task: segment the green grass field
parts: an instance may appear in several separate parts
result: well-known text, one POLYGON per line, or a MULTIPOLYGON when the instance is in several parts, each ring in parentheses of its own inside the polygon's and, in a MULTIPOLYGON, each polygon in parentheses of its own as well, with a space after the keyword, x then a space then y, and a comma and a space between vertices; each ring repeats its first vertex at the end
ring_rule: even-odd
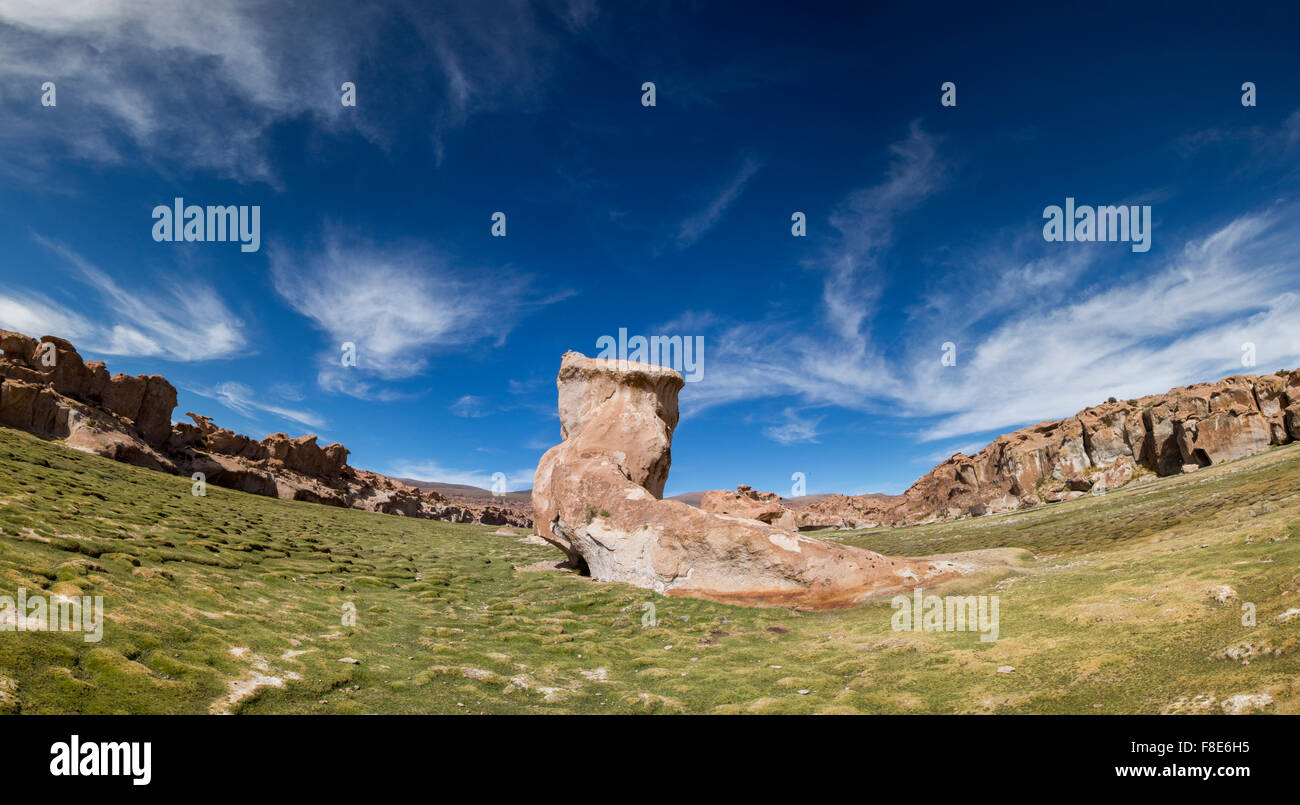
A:
POLYGON ((106 620, 102 642, 86 643, 78 633, 0 632, 0 713, 635 713, 1061 713, 1221 712, 1220 702, 1236 694, 1268 694, 1265 712, 1300 713, 1299 617, 1279 622, 1278 615, 1300 606, 1300 445, 1114 493, 1011 515, 892 530, 817 535, 904 556, 1002 548, 1013 566, 982 571, 936 592, 1000 596, 1000 639, 982 644, 974 632, 894 632, 888 600, 834 613, 739 608, 601 583, 550 568, 560 552, 479 526, 432 522, 263 498, 213 487, 195 498, 189 480, 124 465, 0 428, 0 594, 102 595, 106 620), (1220 604, 1209 593, 1217 584, 1233 587, 1238 598, 1220 604), (1242 602, 1254 603, 1257 626, 1242 625, 1242 602), (642 626, 644 604, 654 603, 658 625, 642 626), (347 604, 355 606, 356 624, 343 624, 347 604))

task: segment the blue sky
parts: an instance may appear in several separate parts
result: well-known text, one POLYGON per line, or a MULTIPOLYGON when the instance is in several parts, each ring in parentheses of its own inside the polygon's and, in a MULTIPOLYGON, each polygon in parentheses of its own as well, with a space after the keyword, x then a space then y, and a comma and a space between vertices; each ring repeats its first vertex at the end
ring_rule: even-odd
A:
POLYGON ((817 6, 598 3, 403 3, 45 2, 0 0, 0 327, 66 337, 114 371, 163 373, 180 389, 180 406, 250 435, 314 432, 349 445, 356 467, 487 486, 494 471, 525 488, 541 453, 558 440, 554 377, 564 350, 593 354, 603 334, 704 336, 704 377, 684 390, 667 494, 747 483, 788 495, 793 472, 805 473, 808 492, 897 492, 956 449, 973 452, 1003 430, 1069 414, 1111 396, 1127 398, 1242 370, 1242 343, 1254 343, 1258 372, 1300 366, 1300 170, 1300 16, 1282 7, 1095 6, 1086 13, 1029 7, 994 18, 970 9, 920 13, 903 4, 853 12, 817 6), (150 210, 179 196, 189 203, 261 205, 261 250, 243 254, 236 243, 154 243, 150 210), (1126 243, 1045 243, 1042 210, 1071 196, 1081 204, 1151 205, 1151 251, 1135 254, 1126 243), (357 344, 358 367, 339 366, 341 342, 357 344), (507 237, 490 236, 493 212, 507 213, 507 237), (42 82, 56 82, 57 107, 40 105, 42 82), (957 84, 957 106, 940 106, 942 82, 957 84), (357 106, 340 105, 341 82, 356 83, 357 106), (807 214, 807 237, 791 236, 792 212, 807 214), (1257 106, 1241 105, 1244 81, 1257 84, 1257 106), (644 81, 656 83, 656 106, 641 105, 644 81), (941 365, 943 343, 956 344, 957 365, 941 365))

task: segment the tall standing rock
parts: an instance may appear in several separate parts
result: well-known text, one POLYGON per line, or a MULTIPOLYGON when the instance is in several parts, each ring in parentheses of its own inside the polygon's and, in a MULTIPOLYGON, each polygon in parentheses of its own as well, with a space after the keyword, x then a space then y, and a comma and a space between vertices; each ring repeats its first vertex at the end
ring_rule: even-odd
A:
POLYGON ((659 592, 745 605, 788 605, 815 609, 851 606, 868 598, 896 592, 958 574, 952 563, 889 558, 867 550, 807 538, 757 521, 709 513, 661 496, 669 471, 671 438, 678 419, 677 395, 684 383, 678 373, 659 366, 588 358, 576 352, 565 353, 557 381, 562 442, 548 451, 539 462, 532 496, 536 531, 601 581, 620 581, 659 592))

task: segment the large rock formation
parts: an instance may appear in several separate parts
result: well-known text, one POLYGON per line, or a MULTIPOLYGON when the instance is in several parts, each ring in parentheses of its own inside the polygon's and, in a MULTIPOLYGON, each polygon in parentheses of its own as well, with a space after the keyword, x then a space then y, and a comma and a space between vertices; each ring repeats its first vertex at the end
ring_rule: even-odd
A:
POLYGON ((70 447, 147 468, 186 475, 202 473, 207 483, 256 494, 428 519, 530 527, 532 521, 520 507, 453 504, 437 492, 415 488, 382 475, 353 468, 347 464, 349 452, 342 444, 318 445, 316 435, 293 438, 278 432, 258 441, 214 425, 208 417, 188 413, 194 424, 170 422, 177 400, 177 390, 162 376, 109 375, 103 362, 85 362, 68 341, 48 335, 38 339, 0 329, 0 424, 63 440, 70 447))
POLYGON ((1214 383, 1200 383, 1133 400, 1108 402, 1084 410, 1069 419, 1045 422, 1000 436, 974 456, 957 454, 933 468, 902 495, 893 496, 834 496, 815 503, 811 510, 843 518, 856 527, 896 526, 1008 511, 1112 490, 1135 480, 1192 471, 1300 439, 1300 370, 1263 376, 1233 375, 1214 383))
POLYGON ((593 359, 571 351, 564 355, 557 382, 562 442, 543 456, 536 472, 533 494, 534 524, 539 535, 561 549, 599 581, 619 581, 665 593, 747 605, 781 605, 814 608, 844 607, 955 575, 959 569, 950 563, 890 558, 862 549, 816 540, 755 520, 710 513, 661 496, 669 470, 671 437, 678 420, 677 396, 684 379, 671 369, 645 364, 593 359))
POLYGON ((160 376, 109 376, 102 362, 84 363, 68 341, 47 336, 39 341, 18 333, 0 330, 0 346, 4 353, 0 361, 0 423, 64 440, 68 446, 154 469, 174 472, 178 469, 163 451, 170 429, 170 407, 176 403, 176 390, 160 376))

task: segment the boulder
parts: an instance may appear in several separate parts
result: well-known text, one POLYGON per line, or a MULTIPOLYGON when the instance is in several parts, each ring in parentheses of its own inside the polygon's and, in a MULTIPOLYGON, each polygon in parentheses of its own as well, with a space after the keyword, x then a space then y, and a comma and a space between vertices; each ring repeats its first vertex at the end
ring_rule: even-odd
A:
MULTIPOLYGON (((164 378, 157 375, 147 376, 143 375, 133 376, 118 373, 107 379, 94 396, 99 397, 104 408, 133 422, 136 428, 149 444, 160 447, 165 445, 171 436, 171 416, 177 401, 177 390, 164 378)), ((91 389, 95 385, 93 373, 88 373, 91 381, 82 387, 91 389)), ((83 391, 82 399, 91 400, 91 395, 83 391)))
POLYGON ((539 462, 532 496, 536 531, 600 581, 619 581, 658 592, 745 605, 795 606, 814 609, 851 606, 868 598, 895 593, 957 575, 960 569, 950 563, 890 558, 864 549, 815 540, 761 522, 713 514, 661 496, 670 465, 671 438, 678 421, 677 394, 685 383, 678 373, 660 366, 589 358, 571 351, 564 355, 557 380, 562 442, 548 451, 539 462))
POLYGON ((41 390, 41 386, 17 380, 5 380, 0 386, 0 424, 27 430, 36 430, 34 418, 34 408, 36 399, 41 390))
POLYGON ((209 417, 199 415, 188 411, 187 416, 193 420, 200 437, 198 445, 210 452, 247 458, 254 460, 265 460, 270 456, 264 444, 253 441, 248 437, 214 425, 209 417))
POLYGON ((1256 410, 1236 405, 1227 410, 1219 410, 1201 419, 1191 417, 1175 420, 1175 435, 1185 465, 1192 464, 1203 467, 1262 452, 1272 443, 1272 433, 1268 420, 1256 410))
POLYGON ((735 492, 724 490, 713 490, 705 493, 701 499, 699 506, 703 511, 731 516, 752 519, 790 530, 797 529, 797 519, 793 512, 781 504, 781 498, 774 493, 768 492, 759 492, 746 485, 740 485, 735 492))
POLYGON ((279 489, 275 476, 269 471, 252 466, 237 457, 215 454, 201 453, 189 460, 187 468, 189 472, 203 472, 207 483, 264 496, 279 497, 279 489))
POLYGON ((301 474, 318 477, 336 476, 346 465, 348 450, 337 442, 324 448, 319 447, 316 435, 307 435, 293 439, 282 433, 276 433, 269 436, 261 442, 269 458, 283 463, 285 467, 301 474))
POLYGON ((1107 467, 1093 476, 1090 491, 1094 493, 1100 493, 1122 487, 1131 481, 1137 473, 1138 468, 1136 463, 1130 455, 1121 455, 1107 467))
POLYGON ((138 416, 145 398, 148 382, 146 376, 131 376, 119 373, 110 377, 102 391, 102 403, 104 408, 126 418, 134 421, 138 416))
POLYGON ((1107 467, 1123 457, 1136 458, 1145 439, 1145 430, 1140 412, 1131 404, 1124 402, 1113 402, 1087 409, 1076 415, 1083 432, 1084 446, 1092 466, 1107 467))
POLYGON ((135 421, 136 428, 149 444, 156 446, 165 445, 171 434, 171 417, 177 402, 177 390, 164 377, 153 375, 147 377, 144 396, 141 402, 135 421))
POLYGON ((699 506, 702 510, 723 515, 757 520, 787 530, 816 530, 850 528, 854 526, 844 516, 824 513, 810 508, 799 510, 791 509, 780 496, 772 492, 760 492, 747 485, 739 485, 734 493, 728 490, 711 490, 702 496, 699 506))
POLYGON ((49 383, 59 393, 79 399, 87 399, 91 384, 93 372, 85 363, 73 345, 64 339, 46 335, 41 337, 31 360, 31 367, 46 376, 49 383), (52 366, 47 363, 47 356, 54 361, 52 366), (53 353, 49 351, 51 343, 53 347, 53 353))
POLYGON ((1285 427, 1285 411, 1288 402, 1284 377, 1277 375, 1266 375, 1256 379, 1253 384, 1256 406, 1263 417, 1267 420, 1272 444, 1284 444, 1290 440, 1285 427))
POLYGON ((35 339, 20 333, 0 329, 0 351, 3 351, 5 360, 28 367, 36 348, 37 343, 35 339))
POLYGON ((1300 440, 1300 402, 1292 404, 1285 409, 1284 416, 1284 420, 1286 431, 1290 439, 1295 440, 1300 440))

